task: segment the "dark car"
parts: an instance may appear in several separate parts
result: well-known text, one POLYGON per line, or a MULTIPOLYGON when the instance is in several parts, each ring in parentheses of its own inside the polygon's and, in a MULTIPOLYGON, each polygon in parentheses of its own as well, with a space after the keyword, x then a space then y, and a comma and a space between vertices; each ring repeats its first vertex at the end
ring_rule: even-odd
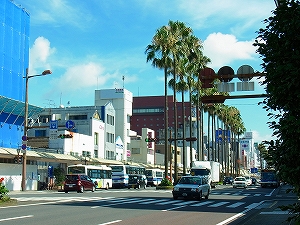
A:
POLYGON ((64 192, 67 193, 70 191, 77 191, 78 193, 82 193, 86 190, 90 190, 90 191, 94 192, 96 188, 95 184, 89 176, 81 174, 68 174, 67 176, 66 174, 64 185, 64 192))
POLYGON ((130 187, 137 189, 144 188, 145 190, 147 182, 146 179, 145 175, 135 174, 131 174, 129 175, 128 176, 128 189, 132 188, 130 187))
POLYGON ((255 185, 257 184, 257 179, 254 177, 250 178, 252 179, 252 184, 255 185))
POLYGON ((234 181, 233 177, 227 176, 225 177, 224 177, 223 181, 223 185, 229 184, 232 185, 234 181))
POLYGON ((180 180, 178 182, 174 187, 172 192, 174 201, 180 197, 185 198, 197 198, 195 199, 200 200, 203 198, 208 199, 210 192, 210 186, 207 182, 207 178, 206 180, 205 177, 197 176, 182 176, 180 180))

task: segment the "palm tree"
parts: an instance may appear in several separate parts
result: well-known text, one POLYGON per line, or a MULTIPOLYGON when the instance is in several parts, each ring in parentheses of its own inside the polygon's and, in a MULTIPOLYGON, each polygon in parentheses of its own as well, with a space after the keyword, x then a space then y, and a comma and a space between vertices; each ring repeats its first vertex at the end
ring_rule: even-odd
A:
MULTIPOLYGON (((167 130, 168 126, 166 114, 167 114, 167 81, 168 69, 172 68, 172 72, 174 81, 176 81, 176 76, 177 72, 176 70, 177 64, 180 58, 184 55, 182 49, 186 38, 192 33, 192 29, 188 27, 182 22, 176 21, 169 21, 168 25, 160 28, 156 33, 152 40, 152 44, 147 46, 146 50, 147 56, 147 61, 152 61, 153 66, 160 68, 164 68, 165 74, 165 132, 165 153, 167 153, 167 149, 166 142, 168 140, 167 135, 167 130)), ((174 138, 175 158, 174 162, 175 166, 175 177, 174 181, 176 182, 178 177, 177 164, 177 121, 176 98, 176 85, 174 85, 174 93, 173 91, 174 99, 174 134, 174 138)), ((165 173, 167 177, 167 158, 165 154, 165 173)))
POLYGON ((169 83, 169 87, 176 90, 181 93, 181 97, 182 101, 181 105, 182 105, 181 109, 182 117, 181 125, 182 133, 182 142, 183 140, 182 150, 183 170, 183 174, 186 174, 186 153, 185 148, 186 150, 185 143, 185 137, 186 139, 185 130, 185 106, 184 97, 184 93, 187 89, 187 85, 184 80, 183 80, 181 75, 179 75, 180 78, 179 82, 175 83, 174 78, 170 79, 169 83))
POLYGON ((165 178, 167 178, 168 174, 168 147, 167 143, 168 139, 168 107, 167 86, 167 82, 168 70, 171 66, 172 60, 170 57, 170 53, 169 49, 170 43, 168 31, 164 26, 159 29, 156 32, 153 38, 152 39, 152 43, 146 47, 146 51, 145 52, 147 55, 147 62, 152 61, 153 66, 164 70, 164 82, 165 94, 164 117, 164 127, 165 149, 165 155, 164 159, 165 169, 165 178))
MULTIPOLYGON (((204 68, 210 61, 209 57, 204 56, 202 50, 203 46, 201 40, 194 36, 190 36, 187 42, 186 54, 189 60, 187 65, 186 72, 186 79, 189 91, 190 111, 190 137, 192 137, 192 105, 196 106, 197 129, 197 135, 193 135, 197 137, 197 141, 198 159, 202 151, 202 147, 200 151, 200 142, 203 138, 199 131, 201 122, 199 125, 199 95, 201 86, 198 74, 200 70, 204 68), (192 101, 193 99, 193 93, 196 93, 197 97, 196 101, 192 101)), ((190 169, 192 166, 192 140, 190 143, 190 169)))
MULTIPOLYGON (((178 21, 174 22, 169 20, 169 24, 166 28, 170 31, 170 38, 173 42, 174 44, 170 49, 170 50, 172 57, 173 62, 172 65, 172 69, 173 79, 176 83, 176 81, 178 74, 177 70, 178 68, 179 63, 184 57, 185 59, 185 52, 186 40, 191 36, 193 31, 190 27, 185 27, 187 26, 183 23, 178 21)), ((174 143, 175 153, 177 152, 177 131, 178 123, 177 119, 176 92, 176 85, 174 85, 173 93, 174 95, 174 143)), ((175 180, 176 182, 178 177, 177 164, 177 154, 175 154, 175 161, 174 159, 175 169, 175 180)))

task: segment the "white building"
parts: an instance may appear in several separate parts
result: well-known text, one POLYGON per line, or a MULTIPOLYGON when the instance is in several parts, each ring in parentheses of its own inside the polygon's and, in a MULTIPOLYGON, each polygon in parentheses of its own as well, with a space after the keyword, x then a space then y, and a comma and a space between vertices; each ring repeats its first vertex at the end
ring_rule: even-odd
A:
POLYGON ((49 108, 44 110, 40 115, 37 121, 32 124, 32 128, 28 132, 28 136, 31 137, 31 141, 33 144, 35 139, 38 140, 44 137, 49 137, 48 144, 48 149, 55 149, 57 153, 69 154, 70 155, 96 158, 111 159, 116 159, 115 128, 115 111, 111 102, 108 102, 101 106, 64 107, 56 108, 49 108))
POLYGON ((119 137, 123 143, 123 152, 121 156, 117 155, 116 157, 121 159, 127 162, 127 157, 131 155, 129 147, 130 141, 130 136, 136 136, 136 132, 130 131, 130 118, 132 115, 132 107, 133 97, 131 92, 125 89, 107 89, 103 90, 95 90, 95 106, 99 106, 104 104, 109 101, 111 102, 115 110, 115 132, 116 138, 119 137))
POLYGON ((254 143, 253 136, 252 132, 245 132, 245 133, 244 137, 240 140, 240 148, 241 152, 240 153, 241 159, 241 163, 244 168, 244 169, 249 170, 252 168, 257 168, 260 166, 259 155, 257 151, 254 146, 254 143))

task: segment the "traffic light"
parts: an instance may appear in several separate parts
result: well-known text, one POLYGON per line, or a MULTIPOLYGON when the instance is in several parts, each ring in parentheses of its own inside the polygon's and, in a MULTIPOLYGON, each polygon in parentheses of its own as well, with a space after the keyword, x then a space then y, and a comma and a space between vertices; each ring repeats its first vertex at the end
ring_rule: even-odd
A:
POLYGON ((23 159, 24 158, 20 155, 18 155, 14 157, 14 163, 19 164, 21 164, 23 159))
POLYGON ((201 98, 201 102, 205 104, 210 103, 224 103, 224 102, 228 96, 220 95, 212 95, 208 96, 202 96, 201 98))
POLYGON ((196 141, 198 139, 195 137, 190 137, 185 139, 187 141, 196 141))
POLYGON ((145 137, 145 142, 158 142, 158 140, 160 139, 156 138, 147 137, 146 139, 145 137))
POLYGON ((73 138, 73 135, 71 134, 61 134, 57 137, 62 139, 69 138, 73 138))

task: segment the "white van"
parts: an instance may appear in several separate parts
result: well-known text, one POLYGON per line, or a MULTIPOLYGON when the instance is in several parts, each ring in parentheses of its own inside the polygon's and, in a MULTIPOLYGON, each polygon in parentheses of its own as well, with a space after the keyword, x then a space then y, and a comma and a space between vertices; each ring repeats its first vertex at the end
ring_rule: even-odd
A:
POLYGON ((248 186, 252 185, 252 180, 250 176, 247 175, 243 176, 247 179, 246 180, 248 186))

